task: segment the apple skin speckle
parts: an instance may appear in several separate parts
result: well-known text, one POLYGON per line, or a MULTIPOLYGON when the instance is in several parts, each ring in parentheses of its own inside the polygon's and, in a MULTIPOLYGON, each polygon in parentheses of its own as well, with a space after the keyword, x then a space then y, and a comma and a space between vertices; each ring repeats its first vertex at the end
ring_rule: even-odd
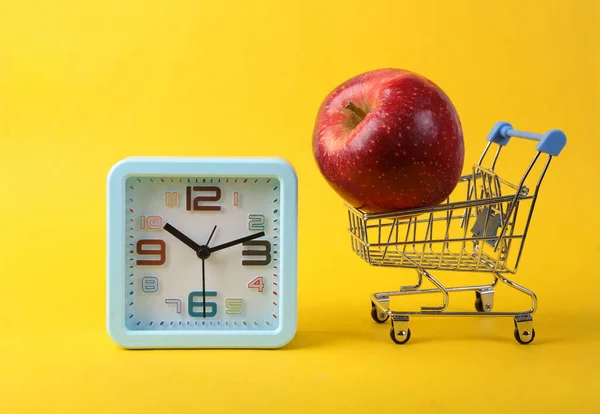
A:
POLYGON ((462 173, 464 161, 464 144, 461 124, 456 110, 449 98, 438 86, 421 75, 401 69, 380 69, 355 76, 333 90, 322 103, 318 113, 313 132, 313 153, 320 172, 333 189, 348 203, 367 212, 386 212, 439 204, 445 200, 455 188, 462 173), (350 101, 366 114, 362 120, 344 106, 350 101))

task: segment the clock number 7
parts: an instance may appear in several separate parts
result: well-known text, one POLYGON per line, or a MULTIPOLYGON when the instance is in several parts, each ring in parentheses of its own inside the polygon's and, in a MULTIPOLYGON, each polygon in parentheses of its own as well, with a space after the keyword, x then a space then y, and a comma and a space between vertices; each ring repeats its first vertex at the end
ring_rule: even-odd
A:
POLYGON ((221 200, 221 191, 219 187, 215 186, 186 186, 186 211, 220 211, 222 206, 214 205, 201 205, 202 201, 211 202, 215 202, 221 200), (196 192, 215 193, 210 195, 205 195, 193 197, 193 191, 196 192))

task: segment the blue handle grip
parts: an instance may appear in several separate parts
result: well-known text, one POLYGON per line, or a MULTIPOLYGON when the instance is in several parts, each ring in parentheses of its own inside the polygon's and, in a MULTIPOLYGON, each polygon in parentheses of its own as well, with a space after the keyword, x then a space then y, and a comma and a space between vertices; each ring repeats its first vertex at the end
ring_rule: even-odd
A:
POLYGON ((487 138, 488 141, 494 142, 502 146, 507 145, 511 137, 521 138, 531 140, 538 141, 536 148, 537 150, 554 156, 558 156, 566 144, 566 135, 561 130, 551 130, 543 134, 539 134, 520 131, 513 129, 512 125, 506 122, 498 122, 493 127, 487 138))

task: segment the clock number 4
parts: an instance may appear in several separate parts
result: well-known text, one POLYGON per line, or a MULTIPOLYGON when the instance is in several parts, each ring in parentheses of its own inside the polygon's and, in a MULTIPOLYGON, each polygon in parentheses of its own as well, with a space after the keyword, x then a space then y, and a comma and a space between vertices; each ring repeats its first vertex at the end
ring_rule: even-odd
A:
POLYGON ((243 246, 248 247, 260 247, 263 249, 246 249, 242 250, 242 256, 258 256, 263 258, 251 260, 242 260, 242 265, 246 266, 248 265, 261 266, 268 265, 271 261, 271 245, 269 241, 263 240, 254 240, 243 243, 243 246))
POLYGON ((146 255, 159 256, 155 259, 138 259, 136 262, 137 265, 163 265, 166 261, 166 245, 164 241, 159 239, 142 239, 137 242, 136 250, 138 255, 146 255), (158 246, 158 248, 148 248, 145 246, 158 246))
POLYGON ((256 288, 259 292, 263 292, 264 290, 264 278, 261 276, 255 278, 248 283, 248 288, 256 288))
POLYGON ((219 187, 215 186, 186 186, 186 211, 220 211, 222 206, 214 205, 202 205, 201 202, 216 202, 221 200, 221 191, 219 187), (193 192, 197 192, 212 193, 209 195, 205 195, 193 196, 193 192))

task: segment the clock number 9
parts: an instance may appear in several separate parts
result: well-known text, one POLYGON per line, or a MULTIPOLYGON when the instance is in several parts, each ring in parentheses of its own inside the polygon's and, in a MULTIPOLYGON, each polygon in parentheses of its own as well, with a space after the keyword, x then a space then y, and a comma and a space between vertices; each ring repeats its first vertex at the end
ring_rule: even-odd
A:
POLYGON ((251 260, 242 260, 242 265, 252 265, 261 266, 268 265, 271 261, 271 245, 269 241, 263 240, 254 240, 243 243, 243 246, 251 247, 257 246, 262 248, 261 250, 257 250, 247 249, 242 250, 242 256, 261 256, 265 259, 251 260))
POLYGON ((222 206, 217 206, 201 205, 200 203, 204 201, 210 201, 215 202, 221 200, 221 191, 219 187, 215 186, 186 186, 186 210, 189 211, 191 210, 196 211, 220 211, 222 206), (194 197, 192 195, 192 190, 198 192, 203 192, 216 193, 213 195, 198 196, 194 197))
POLYGON ((158 259, 138 259, 136 262, 137 265, 163 265, 166 261, 166 245, 164 241, 159 239, 142 239, 137 242, 136 250, 138 255, 149 255, 158 256, 158 259), (158 246, 158 248, 145 248, 145 246, 158 246))

